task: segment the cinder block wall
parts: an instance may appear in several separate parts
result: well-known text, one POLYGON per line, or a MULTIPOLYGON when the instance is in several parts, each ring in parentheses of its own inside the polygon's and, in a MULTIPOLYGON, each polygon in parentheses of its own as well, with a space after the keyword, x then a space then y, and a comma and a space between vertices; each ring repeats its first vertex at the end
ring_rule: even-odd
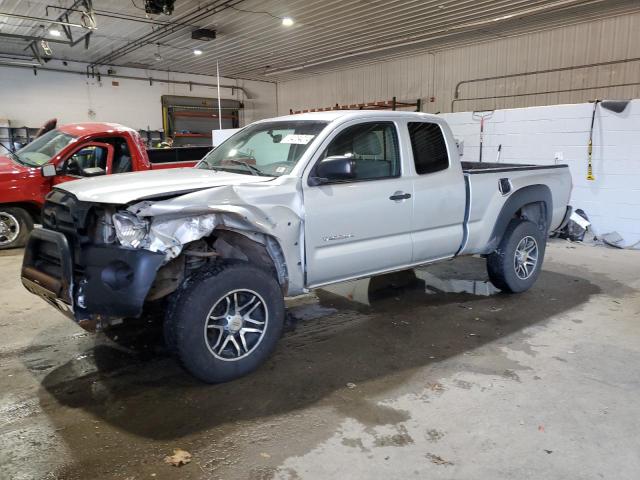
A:
MULTIPOLYGON (((502 144, 501 163, 527 163, 544 164, 565 163, 570 166, 574 185, 571 201, 574 208, 582 208, 588 215, 596 232, 602 234, 615 231, 621 234, 627 243, 640 242, 640 100, 633 100, 622 114, 616 114, 599 106, 596 114, 593 143, 593 162, 595 181, 587 181, 587 148, 593 103, 497 110, 485 122, 483 161, 496 162, 498 145, 502 144)), ((464 161, 478 161, 480 120, 473 120, 471 112, 441 114, 449 122, 456 138, 464 141, 464 161)))

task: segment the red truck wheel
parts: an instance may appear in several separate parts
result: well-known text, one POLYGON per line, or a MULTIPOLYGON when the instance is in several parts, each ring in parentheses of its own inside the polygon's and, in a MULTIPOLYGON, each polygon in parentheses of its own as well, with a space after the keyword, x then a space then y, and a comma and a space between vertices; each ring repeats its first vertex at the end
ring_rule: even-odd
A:
POLYGON ((18 207, 0 207, 0 249, 6 249, 20 247, 25 244, 28 236, 33 227, 33 220, 27 211, 18 207))

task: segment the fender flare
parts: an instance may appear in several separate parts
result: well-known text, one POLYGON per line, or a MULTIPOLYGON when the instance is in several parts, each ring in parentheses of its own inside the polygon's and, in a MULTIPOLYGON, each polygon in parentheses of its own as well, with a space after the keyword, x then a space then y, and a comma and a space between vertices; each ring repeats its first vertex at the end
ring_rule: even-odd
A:
POLYGON ((506 230, 508 225, 518 211, 525 206, 531 204, 542 204, 543 209, 542 213, 542 217, 538 223, 539 228, 543 229, 546 238, 550 225, 551 216, 553 211, 553 205, 551 192, 548 186, 539 184, 524 187, 512 193, 503 206, 497 218, 489 240, 487 244, 488 253, 496 249, 506 230))

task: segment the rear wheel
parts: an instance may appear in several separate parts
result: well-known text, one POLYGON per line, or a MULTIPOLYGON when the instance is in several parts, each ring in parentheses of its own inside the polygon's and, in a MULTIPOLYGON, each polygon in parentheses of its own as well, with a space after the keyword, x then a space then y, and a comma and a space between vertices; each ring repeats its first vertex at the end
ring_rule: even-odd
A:
POLYGON ((0 249, 6 249, 24 246, 29 234, 33 227, 33 221, 29 213, 21 207, 4 207, 0 206, 0 249))
POLYGON ((225 382, 248 374, 264 362, 273 351, 282 333, 285 313, 284 300, 278 281, 268 272, 245 262, 221 262, 192 278, 178 291, 165 321, 165 338, 185 368, 192 374, 204 382, 211 383, 225 382))
POLYGON ((545 237, 534 222, 520 219, 515 219, 510 222, 496 251, 487 257, 487 268, 490 280, 496 287, 505 292, 516 293, 528 290, 536 281, 542 266, 545 249, 545 237))

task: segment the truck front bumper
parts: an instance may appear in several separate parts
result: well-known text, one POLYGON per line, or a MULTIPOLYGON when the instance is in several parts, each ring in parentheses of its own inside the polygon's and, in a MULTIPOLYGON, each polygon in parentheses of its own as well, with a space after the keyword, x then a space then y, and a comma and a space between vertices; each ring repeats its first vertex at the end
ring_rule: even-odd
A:
POLYGON ((164 261, 164 255, 144 250, 130 249, 110 245, 73 247, 65 235, 59 232, 37 227, 31 234, 25 250, 21 276, 23 285, 31 292, 43 299, 87 330, 99 329, 101 325, 107 325, 115 319, 141 316, 144 302, 158 270, 164 261))

